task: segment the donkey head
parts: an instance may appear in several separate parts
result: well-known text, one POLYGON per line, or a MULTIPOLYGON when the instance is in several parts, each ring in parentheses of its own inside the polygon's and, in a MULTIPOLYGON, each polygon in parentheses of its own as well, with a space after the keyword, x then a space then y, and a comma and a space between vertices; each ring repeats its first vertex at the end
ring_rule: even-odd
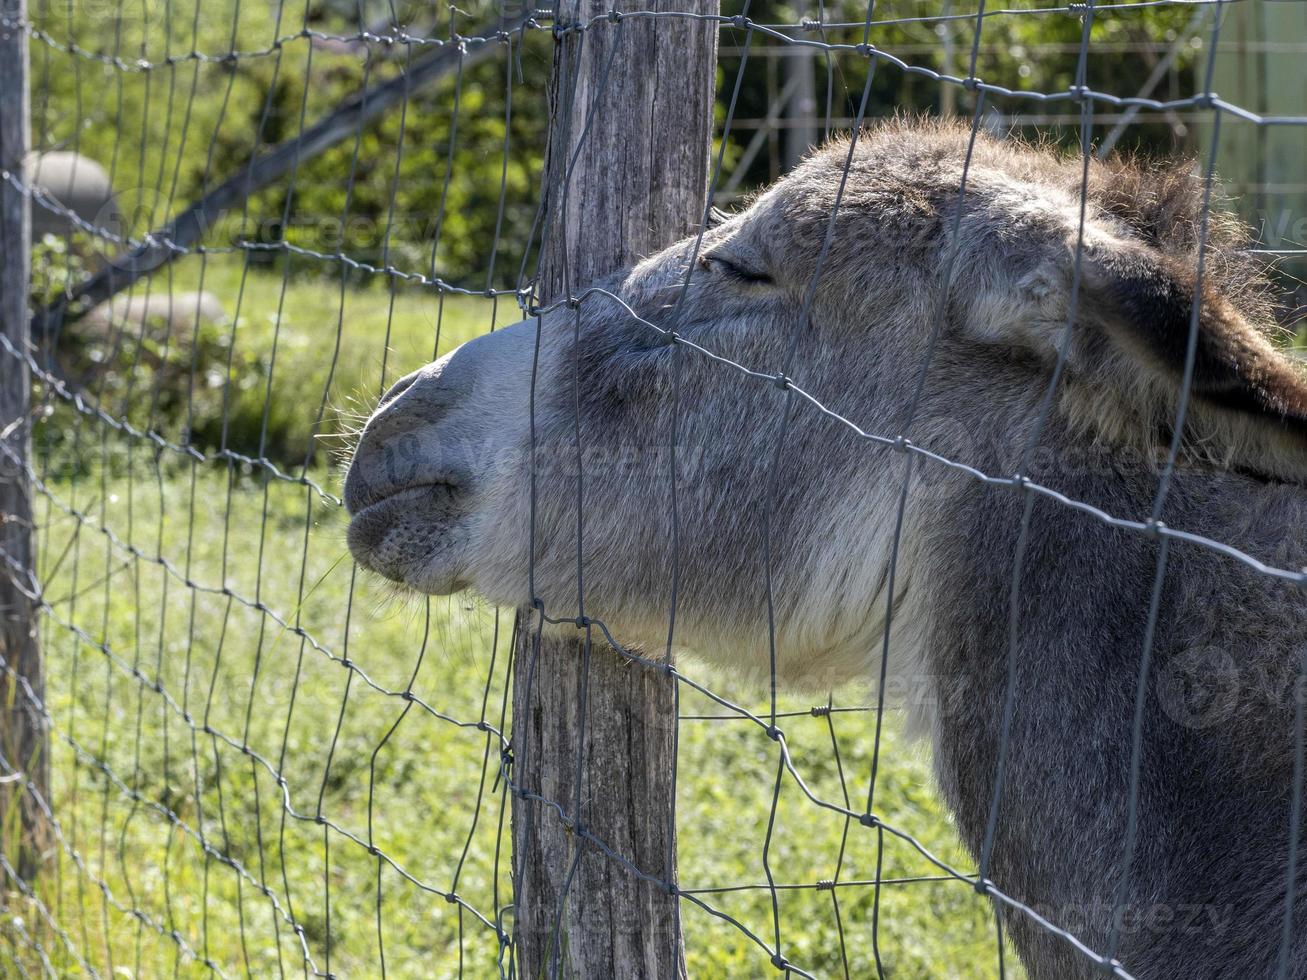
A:
MULTIPOLYGON (((495 603, 517 605, 538 598, 552 617, 600 618, 622 642, 657 651, 670 642, 765 677, 773 648, 780 679, 819 688, 867 673, 879 655, 892 553, 899 592, 920 595, 922 532, 895 533, 904 468, 891 448, 895 437, 992 474, 1011 475, 1044 416, 1043 438, 1126 447, 1148 459, 1168 445, 1188 360, 1193 384, 1183 447, 1187 459, 1297 480, 1307 473, 1307 382, 1268 338, 1260 277, 1237 257, 1238 233, 1220 213, 1201 218, 1202 182, 1185 171, 1096 162, 1089 168, 1082 219, 1082 165, 1045 150, 999 142, 950 125, 895 122, 821 149, 738 214, 580 293, 578 301, 478 339, 401 380, 385 395, 361 437, 345 485, 350 547, 361 564, 415 590, 442 594, 469 587, 495 603), (1050 374, 1064 362, 1056 397, 1046 404, 1050 374), (1205 243, 1201 287, 1197 275, 1200 237, 1205 243)), ((909 511, 927 494, 962 493, 957 480, 914 483, 909 511)), ((915 616, 895 624, 898 641, 912 644, 915 616)))

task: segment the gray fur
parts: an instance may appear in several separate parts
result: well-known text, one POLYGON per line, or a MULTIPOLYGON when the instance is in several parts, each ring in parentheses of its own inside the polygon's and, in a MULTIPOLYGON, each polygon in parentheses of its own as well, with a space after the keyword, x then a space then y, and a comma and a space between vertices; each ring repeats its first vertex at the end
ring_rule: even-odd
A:
MULTIPOLYGON (((770 672, 763 543, 769 530, 778 679, 811 691, 878 676, 896 503, 906 456, 868 442, 779 389, 674 345, 594 293, 579 308, 554 312, 535 320, 480 339, 398 383, 366 426, 345 485, 352 550, 362 564, 416 589, 441 593, 468 586, 506 606, 540 596, 553 616, 577 614, 575 420, 578 404, 583 480, 584 605, 622 641, 656 653, 666 646, 674 566, 678 567, 675 645, 735 672, 765 680, 770 672), (536 525, 532 538, 527 401, 535 363, 536 525), (680 552, 674 550, 669 442, 675 417, 680 552)), ((793 342, 793 381, 869 433, 898 435, 940 309, 944 320, 909 436, 915 444, 1000 477, 1015 472, 1036 421, 1068 314, 1079 210, 1080 161, 980 137, 967 180, 953 282, 942 292, 968 132, 942 124, 894 122, 861 136, 809 322, 795 332, 848 150, 844 143, 820 150, 741 213, 709 232, 676 332, 746 367, 775 374, 793 342), (741 280, 737 270, 771 276, 770 284, 741 280)), ((1171 543, 1144 716, 1137 842, 1118 957, 1135 977, 1263 977, 1274 974, 1285 896, 1297 662, 1306 655, 1307 595, 1208 548, 1171 543)), ((1100 952, 1107 950, 1123 848, 1135 689, 1159 542, 1040 497, 1033 506, 1020 590, 1015 711, 990 879, 1100 952)), ((1119 517, 1149 516, 1176 406, 1196 260, 1201 184, 1186 167, 1157 168, 1120 160, 1091 165, 1083 283, 1062 386, 1024 475, 1119 517)), ((1010 592, 1024 495, 917 458, 907 500, 896 579, 890 670, 915 693, 917 725, 932 738, 939 782, 968 848, 980 852, 992 796, 1007 675, 1010 592)), ((1307 381, 1270 341, 1262 277, 1240 257, 1238 226, 1217 213, 1210 228, 1194 401, 1164 523, 1228 543, 1281 568, 1307 565, 1307 381)), ((693 245, 684 241, 603 283, 645 319, 666 327, 693 245)), ((1101 968, 1019 912, 1006 919, 1029 975, 1041 979, 1094 976, 1101 968)), ((1295 927, 1289 975, 1307 979, 1307 932, 1295 927)), ((1304 922, 1307 887, 1300 869, 1295 907, 1304 922)))

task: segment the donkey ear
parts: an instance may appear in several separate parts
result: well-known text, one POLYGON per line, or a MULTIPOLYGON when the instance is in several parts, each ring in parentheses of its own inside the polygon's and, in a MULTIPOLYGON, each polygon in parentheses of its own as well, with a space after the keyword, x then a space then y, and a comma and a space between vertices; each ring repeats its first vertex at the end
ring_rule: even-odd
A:
POLYGON ((706 221, 707 228, 713 229, 730 220, 732 216, 730 213, 716 206, 711 206, 707 214, 706 221))
MULTIPOLYGON (((1088 249, 1082 266, 1083 290, 1110 338, 1153 371, 1179 384, 1183 379, 1192 322, 1196 274, 1182 262, 1153 249, 1119 243, 1110 248, 1088 249)), ((1307 436, 1307 375, 1288 354, 1280 352, 1263 332, 1246 320, 1226 298, 1204 288, 1202 295, 1191 394, 1202 403, 1262 419, 1307 436)))

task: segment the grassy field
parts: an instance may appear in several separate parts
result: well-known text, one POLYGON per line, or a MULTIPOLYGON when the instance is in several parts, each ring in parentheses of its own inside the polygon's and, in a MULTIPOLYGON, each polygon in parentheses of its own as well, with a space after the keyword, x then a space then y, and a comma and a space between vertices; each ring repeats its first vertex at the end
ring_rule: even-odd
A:
MULTIPOLYGON (((64 975, 143 977, 209 974, 276 976, 312 969, 356 978, 391 976, 492 976, 501 968, 492 921, 511 904, 509 844, 497 733, 506 729, 507 618, 466 598, 403 598, 354 568, 345 549, 337 463, 318 452, 305 474, 324 492, 219 459, 195 461, 57 405, 43 424, 59 438, 37 438, 47 485, 37 501, 43 578, 50 608, 42 623, 53 725, 52 797, 62 836, 34 900, 9 894, 0 953, 3 972, 64 975)), ((348 288, 320 280, 292 281, 282 302, 280 278, 255 270, 246 280, 239 320, 221 325, 233 360, 200 365, 212 398, 226 398, 229 448, 255 457, 275 444, 287 459, 310 441, 312 419, 326 396, 328 432, 342 431, 384 383, 498 321, 515 318, 515 308, 478 299, 438 302, 418 289, 348 288), (337 369, 327 380, 339 325, 337 369)), ((884 974, 895 977, 987 977, 999 974, 992 913, 967 884, 930 880, 939 870, 909 846, 813 805, 787 777, 781 786, 770 866, 779 890, 780 949, 789 960, 822 977, 875 975, 877 947, 884 974), (811 887, 839 877, 836 890, 811 887)), ((750 720, 682 721, 678 813, 681 885, 771 944, 776 938, 762 852, 778 762, 776 745, 750 720)), ((783 724, 799 771, 818 797, 834 802, 866 799, 876 723, 870 711, 787 718, 783 724)), ((877 786, 877 812, 957 868, 970 867, 931 786, 924 750, 902 740, 889 718, 877 786)), ((774 972, 764 951, 735 926, 686 902, 682 904, 691 976, 766 976, 774 972)), ((686 673, 758 712, 766 695, 689 663, 686 673)), ((214 260, 204 286, 227 298, 240 294, 241 266, 214 260)), ((119 394, 135 425, 180 426, 125 387, 119 394)), ((722 708, 683 687, 682 714, 722 716, 722 708)), ((199 267, 178 267, 173 289, 198 286, 199 267)), ((834 704, 857 706, 866 692, 843 691, 834 704)), ((168 378, 164 357, 149 379, 168 378)), ((191 357, 183 340, 171 357, 191 357)))

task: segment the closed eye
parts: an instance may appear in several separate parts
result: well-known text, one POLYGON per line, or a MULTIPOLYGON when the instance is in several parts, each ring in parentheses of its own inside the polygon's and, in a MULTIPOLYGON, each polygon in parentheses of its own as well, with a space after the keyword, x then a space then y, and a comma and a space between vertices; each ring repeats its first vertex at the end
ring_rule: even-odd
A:
POLYGON ((699 263, 706 270, 715 270, 744 284, 768 285, 774 282, 770 275, 752 268, 745 267, 734 260, 719 254, 708 254, 700 257, 699 263))

